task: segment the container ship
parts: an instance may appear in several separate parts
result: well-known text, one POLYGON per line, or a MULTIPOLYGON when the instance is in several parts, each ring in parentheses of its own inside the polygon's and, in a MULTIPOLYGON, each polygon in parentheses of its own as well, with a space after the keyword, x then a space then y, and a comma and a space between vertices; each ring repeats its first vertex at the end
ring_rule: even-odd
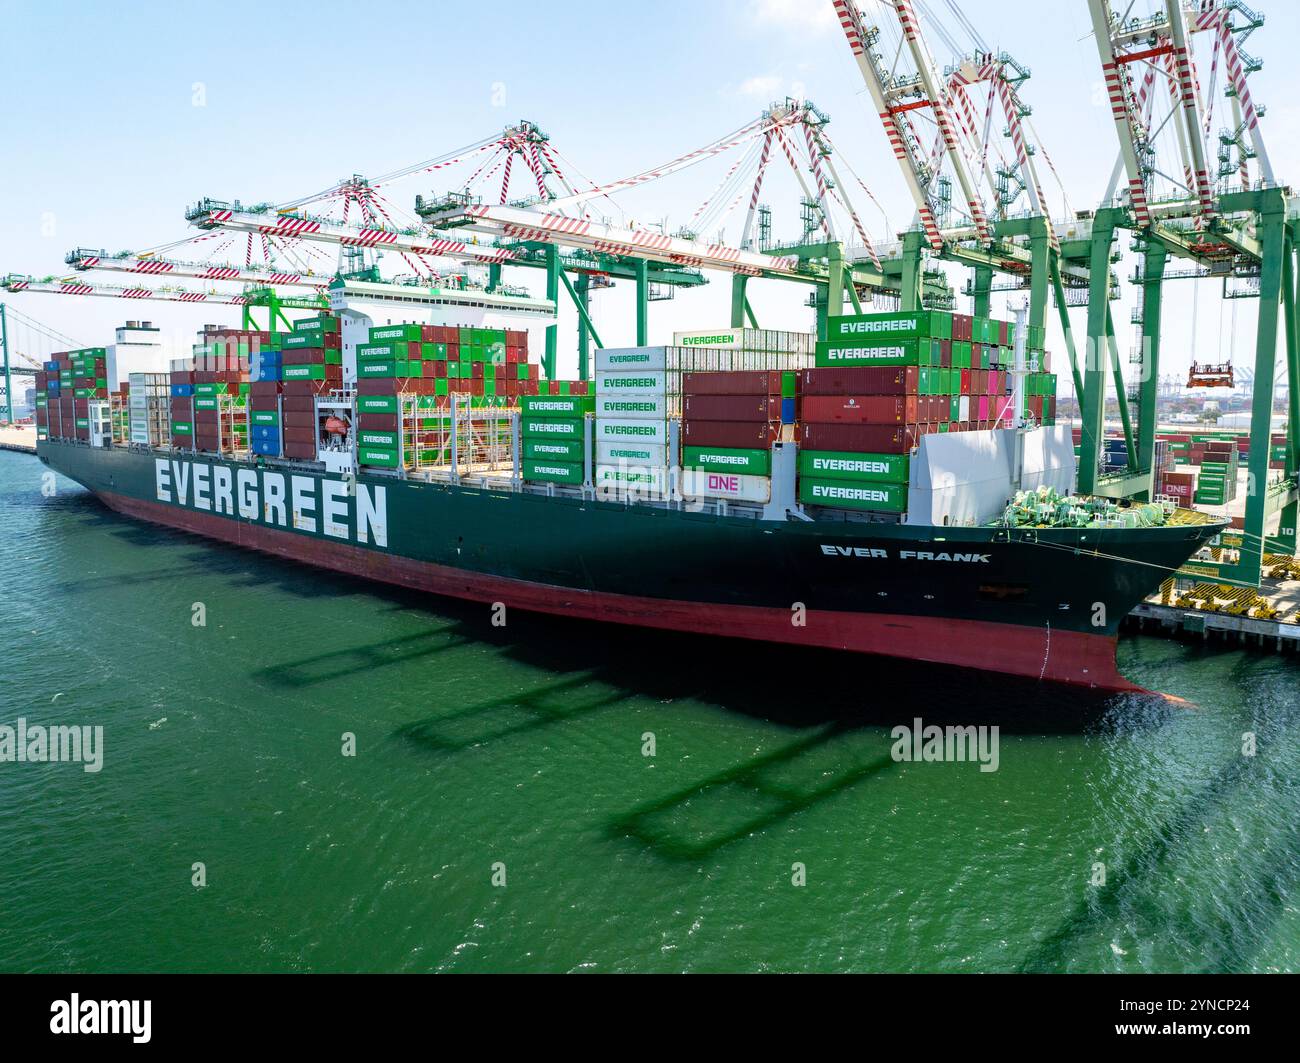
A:
POLYGON ((37 377, 38 456, 119 513, 302 563, 438 595, 590 620, 912 659, 1111 691, 1138 690, 1116 669, 1115 650, 1120 621, 1223 527, 1164 498, 1139 506, 1073 496, 1074 455, 1069 428, 1055 426, 1055 381, 1039 335, 1010 323, 925 311, 831 318, 825 338, 743 329, 677 336, 673 346, 597 350, 594 381, 543 381, 528 355, 527 333, 479 325, 383 324, 357 312, 323 313, 281 333, 212 329, 169 372, 109 381, 100 348, 58 354, 37 377))

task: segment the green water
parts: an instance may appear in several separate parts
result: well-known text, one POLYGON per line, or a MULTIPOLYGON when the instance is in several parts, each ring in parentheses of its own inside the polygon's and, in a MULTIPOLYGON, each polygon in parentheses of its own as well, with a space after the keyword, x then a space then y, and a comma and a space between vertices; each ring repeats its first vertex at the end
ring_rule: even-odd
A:
POLYGON ((54 498, 41 497, 39 462, 0 452, 0 627, 6 639, 0 722, 102 724, 104 769, 93 775, 72 764, 0 764, 0 969, 51 971, 1114 971, 1293 970, 1300 966, 1300 683, 1292 660, 1127 638, 1120 659, 1129 677, 1195 701, 1194 711, 1128 698, 1101 702, 966 673, 518 616, 494 629, 488 610, 388 591, 118 518, 66 480, 54 498), (970 764, 895 764, 888 728, 913 719, 1001 726, 1000 770, 983 774, 970 764), (1245 731, 1258 735, 1258 755, 1240 756, 1245 731), (341 756, 343 733, 356 734, 357 756, 341 756), (191 885, 193 863, 206 865, 206 887, 191 885), (206 628, 191 624, 193 603, 206 607, 206 628), (1094 863, 1106 865, 1106 885, 1090 885, 1094 863), (642 756, 644 734, 654 733, 657 756, 642 756), (806 886, 791 885, 794 864, 806 867, 806 886), (505 864, 505 888, 492 884, 496 863, 505 864))

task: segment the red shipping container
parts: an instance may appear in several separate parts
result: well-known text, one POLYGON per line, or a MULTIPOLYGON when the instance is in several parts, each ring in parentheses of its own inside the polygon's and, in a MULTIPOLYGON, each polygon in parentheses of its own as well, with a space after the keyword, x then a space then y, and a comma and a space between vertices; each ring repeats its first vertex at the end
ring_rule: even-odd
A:
POLYGON ((801 371, 799 379, 801 395, 882 395, 917 394, 919 389, 919 371, 916 367, 900 368, 876 367, 856 368, 828 368, 808 369, 801 371))
POLYGON ((683 443, 689 446, 705 446, 744 449, 765 449, 780 437, 780 423, 754 422, 685 421, 683 425, 683 443))
POLYGON ((317 436, 316 429, 312 427, 293 427, 285 426, 282 430, 282 436, 285 444, 315 444, 317 436))
POLYGON ((893 454, 907 453, 916 446, 919 439, 925 432, 922 427, 915 425, 870 425, 814 424, 805 423, 800 426, 800 445, 811 450, 893 454))
POLYGON ((695 395, 687 394, 683 400, 683 414, 686 419, 707 421, 750 422, 779 422, 781 418, 782 399, 779 395, 772 397, 761 395, 719 395, 711 394, 695 395))
POLYGON ((914 423, 929 419, 930 404, 927 400, 927 417, 920 416, 920 400, 915 396, 807 396, 802 403, 800 418, 802 422, 828 424, 887 424, 914 423))
POLYGON ((286 442, 282 447, 284 458, 299 460, 316 460, 317 453, 315 444, 293 444, 286 442))
POLYGON ((397 415, 389 414, 369 414, 363 413, 358 416, 359 426, 362 430, 385 431, 397 431, 399 427, 399 419, 397 415))
MULTIPOLYGON (((782 373, 778 371, 718 371, 714 372, 692 372, 683 374, 682 388, 684 396, 759 396, 780 398, 782 394, 782 373)), ((777 418, 780 412, 778 407, 777 418)))

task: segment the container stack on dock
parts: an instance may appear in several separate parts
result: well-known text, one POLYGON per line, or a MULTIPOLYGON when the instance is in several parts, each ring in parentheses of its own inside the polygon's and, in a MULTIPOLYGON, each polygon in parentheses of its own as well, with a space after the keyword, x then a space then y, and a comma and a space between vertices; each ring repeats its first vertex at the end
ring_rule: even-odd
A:
POLYGON ((1223 441, 1207 443, 1198 478, 1195 500, 1197 505, 1224 506, 1234 501, 1237 496, 1239 465, 1239 451, 1234 442, 1223 441))
POLYGON ((580 486, 586 481, 584 461, 585 449, 585 428, 588 414, 594 411, 595 399, 588 396, 539 395, 520 397, 520 421, 522 477, 525 481, 580 486))
POLYGON ((688 373, 683 375, 683 495, 690 498, 723 499, 740 502, 765 503, 771 499, 771 444, 781 438, 783 424, 794 424, 797 389, 797 373, 777 370, 688 373))

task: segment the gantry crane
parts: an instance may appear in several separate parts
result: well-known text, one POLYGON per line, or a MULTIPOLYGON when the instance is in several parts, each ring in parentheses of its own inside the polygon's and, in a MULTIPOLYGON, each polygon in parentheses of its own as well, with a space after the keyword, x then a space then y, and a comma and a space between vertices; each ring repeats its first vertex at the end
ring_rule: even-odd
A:
MULTIPOLYGON (((1195 563, 1195 574, 1223 583, 1258 586, 1263 554, 1294 552, 1297 509, 1297 430, 1300 423, 1300 361, 1297 332, 1297 249, 1300 245, 1300 206, 1275 179, 1247 78, 1260 65, 1241 50, 1240 42, 1264 21, 1239 0, 1148 0, 1116 14, 1108 0, 1088 0, 1095 41, 1121 152, 1112 179, 1093 222, 1091 258, 1095 268, 1113 259, 1116 235, 1131 231, 1142 262, 1134 278, 1142 289, 1140 319, 1143 362, 1137 398, 1137 433, 1128 429, 1130 397, 1117 381, 1116 392, 1128 439, 1129 471, 1108 483, 1099 473, 1106 400, 1105 376, 1099 359, 1089 359, 1083 394, 1079 489, 1134 496, 1150 491, 1155 442, 1163 286, 1168 278, 1208 276, 1224 279, 1224 296, 1259 298, 1245 527, 1235 562, 1195 563), (1280 322, 1290 394, 1286 469, 1272 483, 1268 481, 1272 412, 1280 322), (1218 168, 1211 174, 1210 149, 1217 101, 1228 117, 1218 136, 1218 168), (1266 539, 1266 527, 1274 516, 1280 519, 1277 539, 1266 539), (1171 257, 1190 263, 1190 268, 1167 269, 1171 257), (1229 291, 1233 279, 1246 284, 1229 291)), ((1106 296, 1095 272, 1089 306, 1088 345, 1092 351, 1117 348, 1106 296)))
MULTIPOLYGON (((916 208, 918 225, 902 235, 905 276, 919 276, 926 254, 970 267, 974 314, 988 316, 996 275, 1012 278, 1003 290, 1029 289, 1028 324, 1040 337, 1045 326, 1049 296, 1054 294, 1066 340, 1066 352, 1077 389, 1082 385, 1069 317, 1070 292, 1085 289, 1092 274, 1086 220, 1056 225, 1051 218, 1035 163, 1039 150, 1025 121, 1030 113, 1019 92, 1030 72, 1007 53, 988 50, 976 35, 976 53, 960 56, 941 74, 910 0, 880 4, 892 17, 879 23, 868 20, 856 0, 831 0, 916 208), (993 113, 1002 114, 1010 156, 1001 166, 990 160, 992 151, 1002 152, 993 135, 993 113), (982 121, 974 107, 969 92, 978 85, 987 88, 988 100, 982 121), (959 208, 951 200, 954 180, 965 205, 959 208), (924 140, 922 117, 932 123, 932 139, 924 140), (886 54, 886 33, 894 34, 886 54)), ((919 288, 913 283, 904 287, 903 306, 909 309, 920 306, 919 288)), ((1100 273, 1111 284, 1108 262, 1100 273)))

